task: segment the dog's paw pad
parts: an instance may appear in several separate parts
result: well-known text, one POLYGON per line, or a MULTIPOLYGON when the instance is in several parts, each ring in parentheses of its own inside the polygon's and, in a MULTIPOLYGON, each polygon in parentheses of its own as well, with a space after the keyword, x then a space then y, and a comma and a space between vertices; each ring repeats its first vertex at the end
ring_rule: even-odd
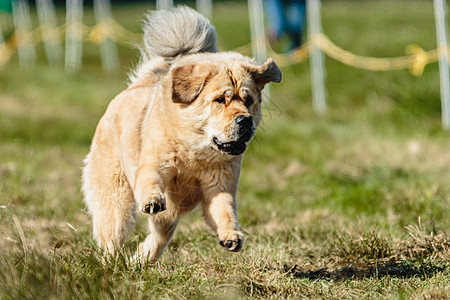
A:
POLYGON ((244 242, 243 234, 239 232, 235 232, 237 233, 230 234, 224 239, 220 240, 218 243, 228 251, 236 252, 241 250, 244 242))
POLYGON ((149 201, 143 206, 142 211, 143 212, 149 214, 156 214, 165 210, 166 210, 166 205, 165 196, 162 194, 155 194, 151 196, 149 201))

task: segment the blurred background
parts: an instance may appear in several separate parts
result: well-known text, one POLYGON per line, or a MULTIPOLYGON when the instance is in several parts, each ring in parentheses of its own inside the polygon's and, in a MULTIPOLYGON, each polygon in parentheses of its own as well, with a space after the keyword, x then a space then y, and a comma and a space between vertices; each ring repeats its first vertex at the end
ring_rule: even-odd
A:
MULTIPOLYGON (((283 70, 283 83, 271 85, 263 105, 263 122, 245 156, 238 194, 239 221, 246 236, 246 247, 242 255, 232 256, 222 251, 204 224, 199 211, 189 214, 182 222, 158 269, 148 270, 149 275, 136 284, 136 269, 121 266, 105 267, 92 240, 90 220, 83 203, 80 188, 81 168, 97 124, 112 98, 127 87, 127 74, 138 62, 143 15, 157 6, 154 1, 82 1, 82 16, 75 0, 70 15, 65 1, 0 1, 0 255, 5 258, 0 267, 8 272, 0 276, 0 296, 31 298, 46 295, 83 298, 89 295, 122 297, 132 290, 139 297, 152 290, 170 298, 169 286, 179 287, 191 297, 208 297, 220 290, 219 286, 229 284, 233 295, 246 296, 306 295, 315 296, 332 291, 337 298, 347 293, 358 296, 404 295, 414 297, 449 295, 450 227, 450 135, 443 126, 438 48, 434 2, 423 0, 324 0, 312 14, 318 18, 307 20, 308 7, 287 8, 302 20, 298 34, 277 27, 269 1, 213 1, 212 5, 190 2, 174 2, 194 7, 201 4, 217 29, 219 46, 223 51, 239 51, 258 60, 273 57, 283 70), (409 275, 397 280, 381 280, 376 276, 351 284, 313 281, 305 275, 297 282, 283 267, 284 263, 298 265, 308 272, 326 268, 331 272, 349 264, 363 269, 387 261, 401 262, 396 267, 412 266, 409 275), (176 279, 170 277, 170 264, 189 275, 176 279), (151 278, 160 280, 159 288, 145 283, 151 278), (204 281, 212 271, 218 278, 204 281), (426 263, 431 268, 419 269, 426 263)), ((137 227, 126 247, 131 253, 146 234, 144 218, 139 218, 137 227)))

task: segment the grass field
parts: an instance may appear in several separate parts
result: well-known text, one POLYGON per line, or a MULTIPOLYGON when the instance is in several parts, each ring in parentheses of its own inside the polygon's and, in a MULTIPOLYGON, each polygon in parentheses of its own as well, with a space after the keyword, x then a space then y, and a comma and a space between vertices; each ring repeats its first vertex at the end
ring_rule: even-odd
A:
MULTIPOLYGON (((27 70, 19 69, 17 56, 0 71, 0 299, 66 299, 229 298, 334 298, 450 299, 450 134, 441 129, 438 68, 437 63, 427 66, 422 77, 415 77, 404 71, 374 72, 355 69, 326 58, 329 110, 325 117, 318 116, 312 111, 308 62, 283 68, 284 78, 281 84, 271 86, 271 98, 264 110, 264 121, 245 157, 238 195, 240 225, 246 236, 244 250, 239 253, 227 253, 219 246, 213 233, 205 225, 199 211, 195 211, 183 219, 172 242, 157 265, 149 267, 130 262, 129 256, 145 235, 145 216, 141 217, 123 252, 113 257, 103 255, 92 240, 91 225, 80 192, 81 167, 97 123, 110 100, 126 86, 126 72, 137 60, 137 53, 121 48, 122 71, 110 76, 101 71, 98 48, 86 43, 83 69, 79 74, 68 75, 59 67, 47 67, 40 47, 38 65, 27 70)), ((323 5, 323 25, 325 33, 338 45, 361 55, 384 57, 404 55, 406 45, 417 44, 427 50, 436 49, 432 1, 383 1, 326 1, 323 5)), ((249 42, 248 18, 245 3, 224 2, 215 5, 214 18, 221 48, 230 50, 249 42)), ((113 7, 115 19, 130 30, 139 31, 142 15, 149 7, 142 5, 113 7)), ((86 22, 92 24, 92 13, 86 12, 86 22)))

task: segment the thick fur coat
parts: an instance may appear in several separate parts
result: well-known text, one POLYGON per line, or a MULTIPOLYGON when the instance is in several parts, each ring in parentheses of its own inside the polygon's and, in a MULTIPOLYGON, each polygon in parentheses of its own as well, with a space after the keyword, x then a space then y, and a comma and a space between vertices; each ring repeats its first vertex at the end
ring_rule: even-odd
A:
POLYGON ((234 52, 218 53, 216 31, 208 20, 193 10, 185 7, 179 7, 168 11, 156 11, 149 14, 144 26, 145 47, 141 63, 131 77, 131 84, 111 102, 99 123, 83 170, 83 190, 86 203, 92 216, 94 237, 100 246, 111 252, 122 246, 134 223, 136 207, 139 213, 148 214, 149 234, 137 250, 136 257, 152 263, 157 260, 172 237, 180 217, 200 204, 207 222, 217 234, 220 244, 228 250, 237 251, 242 248, 244 238, 238 227, 236 196, 243 154, 261 120, 261 91, 268 82, 281 82, 281 72, 275 63, 270 59, 260 67, 250 59, 234 52))

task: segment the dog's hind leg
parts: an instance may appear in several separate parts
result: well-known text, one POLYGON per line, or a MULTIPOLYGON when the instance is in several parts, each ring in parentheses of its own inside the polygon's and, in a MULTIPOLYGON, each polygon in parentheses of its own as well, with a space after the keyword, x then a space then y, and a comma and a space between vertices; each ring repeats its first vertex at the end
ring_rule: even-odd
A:
POLYGON ((86 160, 86 165, 83 171, 83 190, 85 197, 85 201, 92 216, 93 224, 93 234, 99 246, 112 253, 117 248, 121 247, 134 224, 135 214, 135 203, 132 190, 125 176, 120 167, 120 163, 104 159, 100 160, 95 160, 95 154, 90 153, 86 160))

